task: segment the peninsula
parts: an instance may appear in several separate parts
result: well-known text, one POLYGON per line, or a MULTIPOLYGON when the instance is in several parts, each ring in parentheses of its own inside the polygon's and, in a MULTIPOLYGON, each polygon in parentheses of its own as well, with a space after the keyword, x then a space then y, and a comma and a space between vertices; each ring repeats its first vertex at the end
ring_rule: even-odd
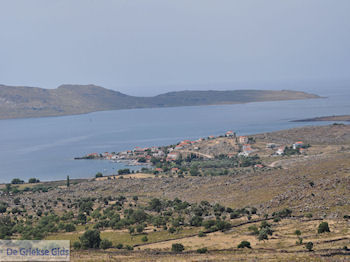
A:
POLYGON ((350 115, 334 115, 332 116, 328 116, 318 117, 305 119, 295 120, 291 122, 309 122, 326 121, 350 121, 350 115))
POLYGON ((244 103, 270 101, 292 100, 321 98, 317 95, 298 91, 282 90, 251 90, 207 91, 185 91, 171 92, 151 97, 144 97, 130 96, 116 91, 93 85, 62 85, 55 89, 46 89, 34 87, 0 85, 0 119, 21 118, 55 116, 82 114, 91 112, 111 110, 143 108, 170 107, 188 106, 211 105, 244 103))

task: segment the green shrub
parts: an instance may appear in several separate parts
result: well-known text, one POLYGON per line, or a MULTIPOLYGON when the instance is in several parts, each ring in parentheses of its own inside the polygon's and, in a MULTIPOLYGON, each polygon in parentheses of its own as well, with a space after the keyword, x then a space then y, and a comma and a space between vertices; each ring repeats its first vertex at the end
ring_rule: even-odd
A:
POLYGON ((80 249, 81 247, 81 243, 79 241, 75 241, 73 244, 73 248, 76 249, 80 249))
POLYGON ((216 223, 216 226, 218 230, 224 231, 230 228, 231 228, 231 224, 228 222, 220 220, 219 219, 216 223))
POLYGON ((264 240, 268 240, 268 235, 266 231, 265 230, 261 230, 259 233, 258 238, 259 241, 264 240))
POLYGON ((241 241, 241 243, 236 247, 241 248, 251 248, 251 245, 249 241, 241 241))
POLYGON ((215 220, 207 220, 203 222, 203 226, 207 229, 208 229, 215 225, 216 221, 215 223, 215 220))
POLYGON ((19 205, 20 203, 20 197, 19 199, 18 197, 14 199, 14 203, 15 205, 19 205))
POLYGON ((79 213, 77 217, 77 219, 78 223, 85 224, 86 224, 87 220, 87 218, 85 214, 81 213, 79 213))
POLYGON ((122 249, 123 248, 123 244, 121 243, 120 243, 116 245, 117 250, 118 249, 122 249))
POLYGON ((172 234, 176 232, 176 228, 174 227, 170 227, 168 231, 170 231, 168 232, 172 234))
POLYGON ((148 237, 147 236, 143 236, 141 240, 144 242, 147 242, 148 241, 148 237))
POLYGON ((275 217, 273 221, 276 223, 280 222, 281 220, 281 218, 279 217, 275 217))
POLYGON ((148 208, 153 211, 160 212, 162 209, 163 208, 162 203, 158 198, 154 198, 149 202, 149 206, 148 208))
POLYGON ((76 230, 76 226, 75 228, 74 224, 70 223, 68 225, 67 223, 64 227, 66 232, 72 232, 76 230))
POLYGON ((298 241, 296 241, 296 244, 299 245, 303 244, 303 238, 299 237, 298 236, 298 241))
POLYGON ((239 213, 235 212, 231 212, 233 213, 230 213, 230 219, 235 219, 239 217, 239 213))
POLYGON ((140 209, 134 211, 133 212, 130 216, 131 219, 138 223, 141 223, 146 221, 148 217, 148 216, 146 212, 140 209))
POLYGON ((135 228, 131 226, 127 229, 129 229, 129 233, 132 234, 135 232, 135 228))
POLYGON ((306 243, 305 247, 310 251, 312 251, 313 247, 313 242, 309 242, 307 243, 306 243))
POLYGON ((270 227, 271 225, 265 221, 262 221, 260 226, 261 230, 263 228, 270 227))
POLYGON ((280 218, 290 217, 292 213, 292 210, 288 209, 289 208, 284 208, 283 210, 276 212, 275 212, 271 215, 274 217, 282 217, 280 218))
POLYGON ((28 183, 38 183, 41 181, 38 179, 34 178, 30 178, 28 181, 28 183))
POLYGON ((249 225, 248 230, 252 232, 253 235, 258 235, 259 234, 259 230, 258 230, 257 226, 253 225, 251 226, 250 227, 249 225))
POLYGON ((137 233, 142 233, 144 229, 144 226, 140 224, 141 225, 137 225, 136 228, 137 233))
POLYGON ((99 172, 94 176, 97 178, 103 177, 103 174, 100 172, 99 172))
POLYGON ((197 249, 197 253, 203 254, 208 252, 207 248, 205 247, 203 248, 201 248, 197 249))
POLYGON ((13 180, 12 178, 11 184, 23 184, 24 182, 24 181, 18 178, 14 178, 13 180))
POLYGON ((190 219, 190 224, 191 226, 200 227, 202 224, 203 218, 199 216, 195 216, 190 219))
POLYGON ((318 233, 321 233, 330 232, 329 226, 327 222, 324 222, 320 223, 320 224, 318 228, 318 233))
POLYGON ((103 239, 100 243, 100 248, 104 249, 104 250, 112 247, 112 243, 111 241, 107 239, 103 239))
POLYGON ((180 243, 176 243, 172 244, 172 246, 171 250, 174 252, 180 253, 181 252, 184 250, 184 246, 180 243))
POLYGON ((127 169, 119 169, 118 172, 119 175, 128 174, 130 174, 130 169, 126 168, 127 169))
POLYGON ((127 244, 126 249, 131 251, 132 250, 134 249, 133 246, 128 245, 127 244))
POLYGON ((99 248, 101 243, 100 232, 97 230, 88 230, 80 237, 81 245, 84 248, 99 248))
POLYGON ((313 214, 311 213, 307 213, 305 216, 305 217, 310 218, 314 217, 313 216, 313 214))
POLYGON ((198 235, 198 237, 205 237, 206 235, 207 234, 202 231, 200 231, 198 235))
POLYGON ((0 204, 0 213, 5 213, 7 209, 7 206, 4 204, 0 204))
POLYGON ((12 221, 10 216, 0 216, 0 239, 4 239, 7 238, 12 235, 13 231, 13 226, 14 228, 15 223, 12 221))

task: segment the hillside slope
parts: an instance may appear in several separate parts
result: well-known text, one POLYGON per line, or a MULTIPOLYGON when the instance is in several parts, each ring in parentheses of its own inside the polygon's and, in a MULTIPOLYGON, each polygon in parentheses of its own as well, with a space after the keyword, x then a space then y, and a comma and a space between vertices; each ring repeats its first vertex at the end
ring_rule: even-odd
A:
POLYGON ((116 91, 110 90, 94 85, 62 85, 55 89, 47 89, 32 87, 19 87, 0 85, 0 119, 52 116, 79 114, 98 111, 137 108, 166 107, 205 105, 242 103, 253 102, 302 99, 319 98, 319 96, 302 92, 293 91, 249 90, 217 91, 188 91, 172 92, 159 95, 152 97, 142 97, 130 96, 116 91))

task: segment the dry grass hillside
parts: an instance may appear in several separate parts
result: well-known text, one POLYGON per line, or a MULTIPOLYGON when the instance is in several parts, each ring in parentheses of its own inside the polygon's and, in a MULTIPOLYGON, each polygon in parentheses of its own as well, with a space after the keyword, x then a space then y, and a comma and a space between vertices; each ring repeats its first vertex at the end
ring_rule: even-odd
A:
POLYGON ((267 142, 282 143, 288 143, 290 144, 296 141, 301 140, 307 143, 315 145, 321 144, 322 145, 350 145, 350 125, 334 124, 336 125, 331 125, 316 127, 314 126, 297 128, 269 133, 266 133, 253 136, 258 139, 267 142))

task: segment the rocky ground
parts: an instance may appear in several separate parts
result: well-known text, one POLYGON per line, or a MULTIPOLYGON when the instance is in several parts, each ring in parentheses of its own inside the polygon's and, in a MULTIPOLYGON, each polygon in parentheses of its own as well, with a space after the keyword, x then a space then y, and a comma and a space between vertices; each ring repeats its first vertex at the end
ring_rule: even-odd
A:
POLYGON ((254 137, 259 140, 276 143, 283 144, 290 144, 300 140, 304 141, 305 143, 327 145, 350 145, 350 125, 341 125, 337 125, 319 126, 321 127, 314 126, 298 128, 274 132, 255 135, 254 137))

